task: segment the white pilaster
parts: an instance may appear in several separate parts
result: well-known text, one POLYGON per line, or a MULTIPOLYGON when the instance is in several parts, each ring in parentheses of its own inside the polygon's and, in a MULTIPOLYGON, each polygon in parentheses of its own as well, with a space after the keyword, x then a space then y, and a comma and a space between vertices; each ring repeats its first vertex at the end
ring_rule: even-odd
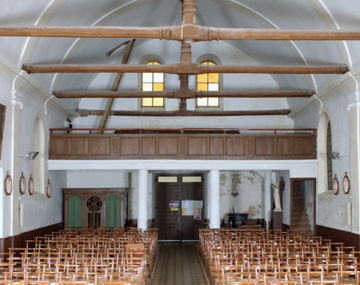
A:
POLYGON ((209 190, 210 205, 210 209, 208 209, 210 221, 209 227, 212 228, 220 228, 220 171, 218 170, 210 170, 210 176, 209 180, 210 180, 209 190))
POLYGON ((271 209, 272 211, 271 202, 271 188, 272 176, 271 171, 265 171, 264 186, 264 217, 266 224, 266 228, 268 231, 270 227, 271 215, 271 209))
POLYGON ((148 192, 148 170, 142 169, 139 170, 138 181, 138 228, 144 230, 147 228, 147 224, 148 216, 147 218, 148 192))
POLYGON ((359 106, 355 106, 351 108, 349 114, 350 118, 349 122, 350 122, 350 159, 350 176, 351 186, 350 195, 348 195, 348 209, 347 217, 351 222, 351 228, 353 233, 360 234, 360 221, 359 217, 360 213, 360 196, 359 192, 360 184, 360 169, 359 165, 360 159, 360 145, 359 147, 360 139, 360 110, 359 106))

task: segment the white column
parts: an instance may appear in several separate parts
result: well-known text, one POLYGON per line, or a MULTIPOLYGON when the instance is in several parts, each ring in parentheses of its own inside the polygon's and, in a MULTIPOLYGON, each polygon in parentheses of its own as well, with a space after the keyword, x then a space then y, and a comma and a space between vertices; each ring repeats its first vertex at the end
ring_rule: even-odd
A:
POLYGON ((272 176, 271 171, 267 171, 265 172, 264 185, 264 206, 263 204, 264 210, 264 217, 266 224, 266 228, 268 231, 270 227, 271 215, 272 208, 271 203, 271 188, 272 176))
POLYGON ((140 171, 139 169, 138 182, 138 229, 146 230, 147 226, 148 219, 147 215, 148 195, 148 170, 141 169, 140 171))
POLYGON ((209 227, 212 228, 220 228, 220 171, 218 170, 210 170, 210 177, 209 179, 210 183, 209 187, 210 209, 208 209, 210 221, 209 227))

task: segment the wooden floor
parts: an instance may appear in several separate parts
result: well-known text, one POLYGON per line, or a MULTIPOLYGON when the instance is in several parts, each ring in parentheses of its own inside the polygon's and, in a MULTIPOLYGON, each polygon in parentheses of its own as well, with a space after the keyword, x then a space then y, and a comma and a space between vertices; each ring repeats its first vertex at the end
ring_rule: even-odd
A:
POLYGON ((207 285, 209 284, 197 250, 197 243, 162 243, 160 246, 160 251, 153 278, 152 285, 166 285, 170 284, 175 285, 207 285))

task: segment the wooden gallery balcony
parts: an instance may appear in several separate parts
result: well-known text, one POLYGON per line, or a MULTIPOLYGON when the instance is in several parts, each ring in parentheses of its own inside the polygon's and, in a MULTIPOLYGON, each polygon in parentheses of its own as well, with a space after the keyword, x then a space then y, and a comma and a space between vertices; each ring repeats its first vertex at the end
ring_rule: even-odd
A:
POLYGON ((82 160, 107 159, 111 160, 128 159, 211 159, 234 160, 275 159, 316 159, 316 130, 312 129, 50 129, 50 136, 49 159, 82 160))

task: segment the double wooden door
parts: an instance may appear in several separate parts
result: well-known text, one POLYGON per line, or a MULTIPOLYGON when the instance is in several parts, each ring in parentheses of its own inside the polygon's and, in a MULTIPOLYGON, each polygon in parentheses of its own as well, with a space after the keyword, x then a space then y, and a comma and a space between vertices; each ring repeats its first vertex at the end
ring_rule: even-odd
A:
POLYGON ((155 208, 156 216, 156 224, 159 229, 159 240, 172 240, 176 241, 191 240, 199 240, 198 229, 203 227, 204 219, 204 184, 204 175, 202 174, 186 175, 180 174, 178 175, 155 175, 155 185, 156 201, 155 208))

